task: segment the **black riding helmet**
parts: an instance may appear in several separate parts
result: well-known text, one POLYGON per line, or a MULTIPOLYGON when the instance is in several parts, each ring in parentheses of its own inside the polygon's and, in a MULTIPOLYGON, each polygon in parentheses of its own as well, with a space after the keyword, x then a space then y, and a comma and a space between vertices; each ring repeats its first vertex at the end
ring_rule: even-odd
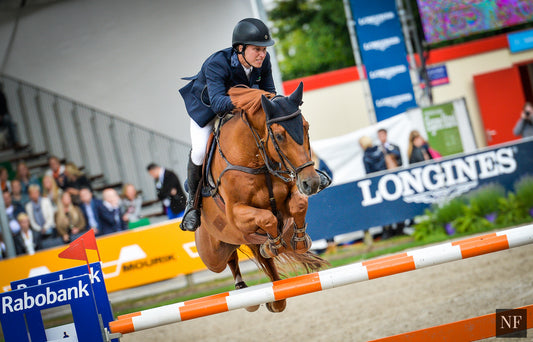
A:
POLYGON ((247 18, 238 22, 233 31, 232 41, 232 45, 235 50, 238 45, 272 46, 275 43, 272 39, 268 28, 261 20, 254 18, 247 18))

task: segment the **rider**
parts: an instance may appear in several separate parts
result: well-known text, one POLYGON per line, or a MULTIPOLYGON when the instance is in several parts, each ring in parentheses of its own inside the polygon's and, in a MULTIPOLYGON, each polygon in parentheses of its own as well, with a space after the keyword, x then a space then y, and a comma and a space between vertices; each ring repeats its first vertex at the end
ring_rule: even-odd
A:
POLYGON ((207 141, 214 125, 214 119, 217 115, 221 117, 235 108, 227 92, 232 86, 243 84, 253 88, 258 88, 272 93, 276 93, 271 67, 270 56, 266 49, 274 44, 268 28, 261 20, 253 18, 247 18, 238 22, 233 30, 232 41, 232 47, 221 50, 210 56, 203 64, 198 74, 184 79, 191 81, 179 91, 184 100, 190 119, 190 130, 192 146, 187 167, 188 177, 188 198, 184 216, 180 225, 181 230, 194 231, 200 226, 200 210, 194 207, 194 199, 201 177, 202 165, 205 157, 207 141))

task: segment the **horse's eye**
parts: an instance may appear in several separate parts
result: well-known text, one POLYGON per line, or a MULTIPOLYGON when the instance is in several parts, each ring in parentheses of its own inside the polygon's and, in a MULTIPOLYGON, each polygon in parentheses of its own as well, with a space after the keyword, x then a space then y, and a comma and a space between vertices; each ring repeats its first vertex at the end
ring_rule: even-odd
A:
POLYGON ((284 140, 285 138, 283 134, 279 133, 276 133, 275 135, 275 139, 279 142, 285 141, 284 140))

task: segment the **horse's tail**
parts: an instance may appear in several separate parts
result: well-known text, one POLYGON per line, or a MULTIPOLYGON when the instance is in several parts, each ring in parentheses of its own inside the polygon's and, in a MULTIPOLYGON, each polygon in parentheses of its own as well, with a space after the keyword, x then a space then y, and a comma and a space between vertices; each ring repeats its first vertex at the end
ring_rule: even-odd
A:
POLYGON ((295 275, 301 273, 301 271, 308 273, 315 272, 325 267, 330 265, 329 262, 317 255, 311 252, 300 254, 290 251, 281 254, 271 259, 264 258, 259 251, 259 245, 248 245, 252 252, 255 259, 256 263, 269 277, 273 281, 278 280, 280 276, 287 277, 292 274, 295 275), (276 266, 278 265, 280 274, 276 266))

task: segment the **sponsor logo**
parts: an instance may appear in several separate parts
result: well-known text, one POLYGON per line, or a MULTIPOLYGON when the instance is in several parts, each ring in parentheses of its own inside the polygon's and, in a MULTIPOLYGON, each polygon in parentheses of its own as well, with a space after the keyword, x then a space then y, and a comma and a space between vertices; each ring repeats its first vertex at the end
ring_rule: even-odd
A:
POLYGON ((395 37, 391 37, 379 40, 368 42, 363 44, 363 49, 366 51, 377 50, 382 52, 386 50, 390 47, 394 45, 400 44, 401 42, 400 38, 397 36, 393 36, 395 37))
POLYGON ((369 78, 372 79, 384 79, 389 80, 396 76, 396 75, 407 72, 407 68, 406 66, 402 64, 403 65, 398 65, 390 67, 374 70, 369 72, 369 78))
POLYGON ((80 279, 78 285, 56 291, 50 289, 50 287, 46 287, 46 290, 42 293, 32 296, 25 292, 22 297, 13 299, 13 297, 8 295, 2 297, 2 314, 10 313, 27 310, 36 307, 42 307, 56 303, 67 302, 71 301, 71 300, 89 296, 87 289, 88 284, 84 284, 80 279))
POLYGON ((401 104, 412 101, 414 96, 410 93, 405 93, 403 94, 397 95, 389 97, 379 99, 375 101, 377 109, 378 108, 387 107, 396 108, 400 106, 401 104))
POLYGON ((395 18, 395 13, 391 11, 387 12, 386 12, 374 15, 358 18, 357 22, 358 22, 359 27, 360 26, 370 25, 379 26, 384 22, 395 18))
POLYGON ((492 178, 504 174, 510 174, 516 171, 517 165, 512 146, 463 158, 449 160, 383 176, 378 180, 377 189, 373 192, 372 179, 366 179, 357 183, 363 194, 362 206, 369 206, 378 204, 384 201, 395 201, 401 198, 408 203, 434 203, 458 196, 478 186, 480 180, 492 178))
POLYGON ((127 272, 132 270, 136 270, 141 269, 147 267, 151 267, 160 264, 176 260, 174 256, 175 255, 168 255, 166 256, 158 257, 150 259, 141 260, 122 265, 122 271, 127 272))

